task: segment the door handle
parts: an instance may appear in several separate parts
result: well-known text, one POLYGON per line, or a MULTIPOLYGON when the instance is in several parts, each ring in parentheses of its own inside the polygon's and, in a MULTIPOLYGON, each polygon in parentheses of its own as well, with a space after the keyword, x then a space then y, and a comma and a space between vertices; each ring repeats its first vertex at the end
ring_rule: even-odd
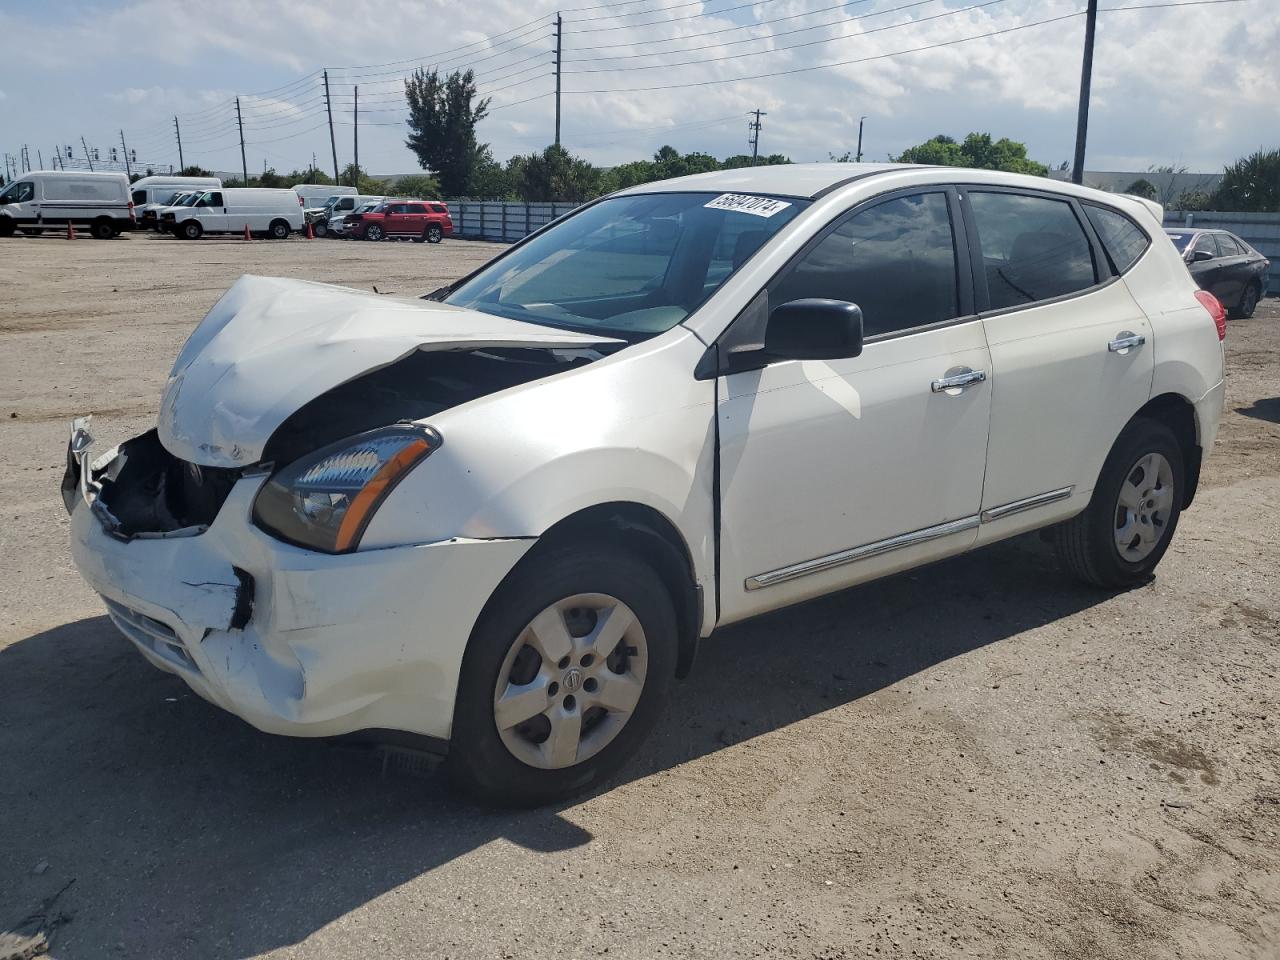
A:
POLYGON ((960 389, 973 384, 982 382, 986 380, 986 371, 976 371, 967 369, 958 373, 933 380, 931 384, 931 392, 939 393, 954 389, 960 389))
POLYGON ((1140 334, 1134 334, 1128 331, 1124 331, 1114 339, 1109 342, 1108 347, 1109 352, 1118 353, 1126 353, 1130 348, 1134 348, 1145 344, 1145 336, 1140 334))

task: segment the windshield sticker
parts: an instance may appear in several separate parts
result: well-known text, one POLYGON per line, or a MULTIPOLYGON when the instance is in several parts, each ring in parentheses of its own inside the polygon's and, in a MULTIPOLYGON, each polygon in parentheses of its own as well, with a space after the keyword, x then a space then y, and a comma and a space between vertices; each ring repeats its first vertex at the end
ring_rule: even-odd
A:
POLYGON ((706 208, 746 213, 765 218, 771 217, 792 205, 790 202, 765 197, 726 193, 705 204, 706 208))

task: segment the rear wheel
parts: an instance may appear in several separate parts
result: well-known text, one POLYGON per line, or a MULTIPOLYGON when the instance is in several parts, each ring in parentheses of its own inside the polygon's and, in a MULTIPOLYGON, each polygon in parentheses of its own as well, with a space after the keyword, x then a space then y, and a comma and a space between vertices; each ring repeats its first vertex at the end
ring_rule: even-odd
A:
POLYGON ((108 219, 104 218, 100 218, 92 222, 90 229, 90 233, 93 238, 103 240, 112 238, 115 234, 115 228, 113 223, 108 219))
POLYGON ((1237 306, 1230 312, 1233 319, 1247 319, 1252 317, 1260 298, 1260 286, 1256 281, 1252 281, 1246 287, 1237 306))
POLYGON ((268 229, 268 236, 273 239, 282 240, 287 238, 290 233, 290 226, 285 220, 278 219, 271 222, 268 229))
POLYGON ((203 228, 199 221, 195 220, 190 220, 182 223, 175 234, 189 240, 197 240, 201 238, 203 234, 203 228))
POLYGON ((1106 587, 1127 588, 1147 582, 1170 544, 1180 516, 1185 480, 1183 452, 1173 432, 1162 422, 1141 418, 1132 421, 1119 436, 1105 463, 1087 509, 1057 529, 1055 539, 1059 558, 1070 571, 1087 582, 1106 587))
POLYGON ((576 793, 607 777, 629 757, 656 720, 676 663, 676 620, 672 603, 659 576, 638 557, 612 546, 580 544, 550 551, 515 572, 494 595, 472 634, 462 668, 447 766, 453 781, 481 799, 501 805, 526 806, 550 802, 576 793))
POLYGON ((426 234, 426 238, 429 243, 437 243, 441 242, 443 235, 442 227, 438 224, 431 224, 427 227, 426 234))
POLYGON ((0 237, 13 237, 15 230, 15 225, 12 219, 6 215, 0 218, 0 237))
POLYGON ((383 239, 385 235, 383 228, 379 225, 373 224, 366 228, 365 233, 365 239, 371 241, 379 241, 383 239))
POLYGON ((43 232, 42 228, 34 227, 22 227, 24 228, 19 228, 20 232, 28 236, 40 236, 43 232))

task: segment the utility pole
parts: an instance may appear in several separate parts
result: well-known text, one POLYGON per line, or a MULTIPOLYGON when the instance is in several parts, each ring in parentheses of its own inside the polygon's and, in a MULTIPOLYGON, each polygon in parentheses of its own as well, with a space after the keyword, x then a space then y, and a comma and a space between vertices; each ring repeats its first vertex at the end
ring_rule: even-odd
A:
POLYGON ((247 166, 247 162, 245 152, 245 146, 242 117, 240 103, 240 98, 236 97, 237 122, 239 127, 240 145, 242 156, 242 166, 243 182, 244 186, 248 187, 247 166))
POLYGON ((859 123, 859 129, 857 147, 855 162, 859 163, 862 161, 863 151, 863 129, 866 116, 861 116, 859 123))
POLYGON ((179 172, 185 169, 182 146, 179 122, 177 115, 174 116, 175 133, 177 141, 177 145, 179 154, 179 172))
POLYGON ((1098 0, 1088 0, 1086 15, 1086 28, 1079 99, 1078 119, 1072 180, 1077 184, 1083 184, 1089 109, 1090 105, 1091 81, 1096 24, 1098 9, 1098 0))
POLYGON ((757 108, 755 111, 749 112, 749 115, 754 114, 754 121, 750 121, 748 126, 752 133, 750 141, 752 149, 752 166, 756 166, 758 157, 759 137, 762 124, 760 118, 768 114, 757 108))
POLYGON ((127 146, 122 128, 120 132, 122 147, 126 168, 126 172, 129 177, 132 178, 131 164, 127 146))
POLYGON ((358 84, 354 88, 353 134, 354 169, 352 186, 359 190, 359 174, 360 170, 358 160, 358 84))
POLYGON ((39 169, 43 170, 44 168, 42 153, 38 147, 37 154, 38 152, 39 169))
POLYGON ((89 168, 91 172, 94 170, 91 156, 84 137, 81 135, 82 146, 84 149, 89 168))
POLYGON ((324 82, 324 91, 331 143, 332 156, 335 173, 334 183, 340 184, 340 176, 336 151, 336 141, 334 133, 332 110, 329 89, 329 79, 326 69, 323 74, 324 82))
POLYGON ((562 46, 563 24, 561 13, 557 12, 556 18, 555 47, 555 135, 554 142, 557 147, 561 145, 561 104, 562 46))

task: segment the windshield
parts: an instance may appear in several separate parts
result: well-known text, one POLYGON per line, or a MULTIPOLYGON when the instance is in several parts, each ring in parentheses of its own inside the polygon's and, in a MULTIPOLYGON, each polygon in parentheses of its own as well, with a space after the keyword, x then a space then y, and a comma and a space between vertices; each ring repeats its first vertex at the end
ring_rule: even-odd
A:
POLYGON ((1173 243, 1175 247, 1180 253, 1185 252, 1187 245, 1195 234, 1192 233, 1168 233, 1169 238, 1173 243))
POLYGON ((203 195, 198 192, 192 192, 181 196, 175 203, 176 206, 191 206, 203 195))
POLYGON ((682 322, 715 292, 735 270, 809 204, 809 200, 713 193, 661 193, 618 197, 602 201, 563 221, 477 274, 447 296, 446 302, 497 315, 562 328, 608 334, 634 340, 660 333, 682 322))

